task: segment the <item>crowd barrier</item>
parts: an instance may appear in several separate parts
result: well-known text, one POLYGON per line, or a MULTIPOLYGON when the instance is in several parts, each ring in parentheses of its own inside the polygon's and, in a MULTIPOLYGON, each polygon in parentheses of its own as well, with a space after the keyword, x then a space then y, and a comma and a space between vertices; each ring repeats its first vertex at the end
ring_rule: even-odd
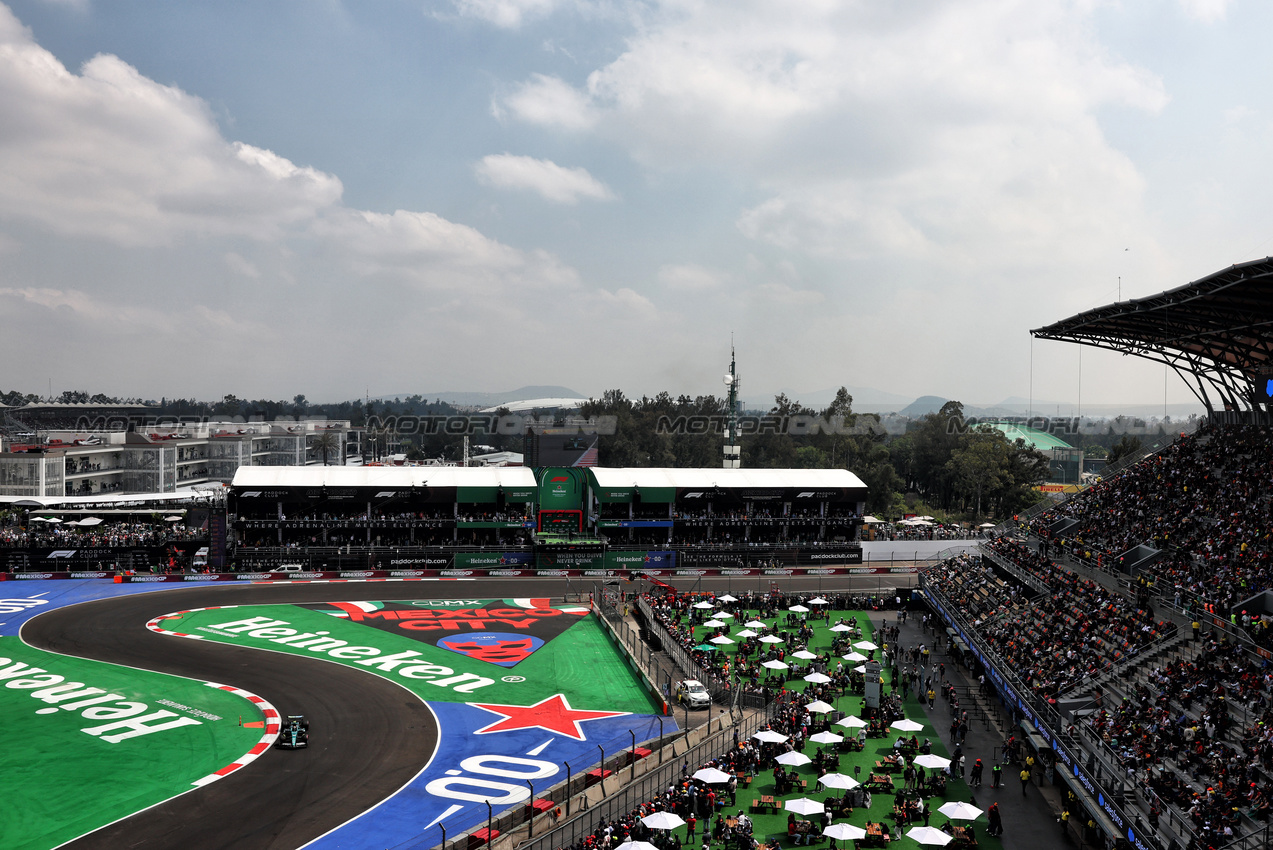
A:
POLYGON ((846 576, 915 574, 919 568, 912 566, 878 567, 691 568, 633 570, 545 569, 530 568, 496 569, 440 569, 255 572, 226 573, 118 574, 113 571, 65 571, 0 573, 0 580, 110 579, 128 583, 225 581, 264 581, 319 580, 323 581, 420 578, 471 578, 564 577, 637 579, 642 578, 778 576, 846 576))

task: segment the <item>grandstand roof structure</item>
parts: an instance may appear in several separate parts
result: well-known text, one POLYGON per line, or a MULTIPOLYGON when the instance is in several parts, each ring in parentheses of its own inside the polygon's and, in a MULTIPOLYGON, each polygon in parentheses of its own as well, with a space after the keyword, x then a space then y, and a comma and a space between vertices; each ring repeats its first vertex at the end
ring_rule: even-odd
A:
POLYGON ((1009 421, 983 421, 978 424, 984 425, 999 431, 1010 441, 1023 439, 1028 447, 1043 451, 1060 450, 1071 450, 1075 447, 1055 435, 1022 424, 1009 421))
POLYGON ((1216 398, 1224 409, 1253 410, 1267 406, 1273 396, 1273 275, 1273 257, 1229 267, 1192 283, 1156 295, 1092 309, 1031 332, 1034 337, 1091 345, 1164 363, 1176 370, 1210 413, 1214 411, 1216 398))

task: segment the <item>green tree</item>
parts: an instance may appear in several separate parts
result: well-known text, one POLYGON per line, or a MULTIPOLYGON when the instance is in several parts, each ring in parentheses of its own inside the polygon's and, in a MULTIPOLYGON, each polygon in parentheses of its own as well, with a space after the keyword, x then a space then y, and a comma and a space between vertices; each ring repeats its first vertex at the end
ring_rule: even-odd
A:
POLYGON ((323 431, 315 435, 312 441, 311 446, 315 452, 321 455, 324 467, 329 465, 329 454, 339 450, 340 444, 339 438, 335 432, 327 431, 323 431))
POLYGON ((1124 458, 1135 454, 1141 450, 1142 444, 1139 438, 1130 434, 1124 434, 1120 440, 1111 448, 1107 456, 1107 466, 1111 467, 1124 458))

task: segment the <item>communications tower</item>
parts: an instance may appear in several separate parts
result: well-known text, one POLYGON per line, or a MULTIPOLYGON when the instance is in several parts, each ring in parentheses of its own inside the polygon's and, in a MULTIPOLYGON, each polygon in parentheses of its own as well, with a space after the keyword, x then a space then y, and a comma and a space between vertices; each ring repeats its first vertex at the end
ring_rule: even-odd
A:
POLYGON ((731 360, 728 373, 723 378, 725 384, 728 389, 728 413, 726 442, 723 448, 723 469, 736 469, 741 467, 741 458, 739 442, 739 430, 738 419, 740 402, 738 397, 739 383, 736 367, 736 360, 733 346, 731 343, 731 360))

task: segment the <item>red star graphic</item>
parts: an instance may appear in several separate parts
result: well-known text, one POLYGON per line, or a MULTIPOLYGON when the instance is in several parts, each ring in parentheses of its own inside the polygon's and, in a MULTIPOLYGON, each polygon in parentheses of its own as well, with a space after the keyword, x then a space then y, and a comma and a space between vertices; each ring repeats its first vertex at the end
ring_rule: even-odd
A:
POLYGON ((468 703, 473 706, 500 715, 504 718, 476 731, 479 734, 537 728, 579 740, 587 740, 579 726, 580 722, 628 714, 624 712, 579 710, 572 709, 564 696, 557 694, 530 706, 468 703))

